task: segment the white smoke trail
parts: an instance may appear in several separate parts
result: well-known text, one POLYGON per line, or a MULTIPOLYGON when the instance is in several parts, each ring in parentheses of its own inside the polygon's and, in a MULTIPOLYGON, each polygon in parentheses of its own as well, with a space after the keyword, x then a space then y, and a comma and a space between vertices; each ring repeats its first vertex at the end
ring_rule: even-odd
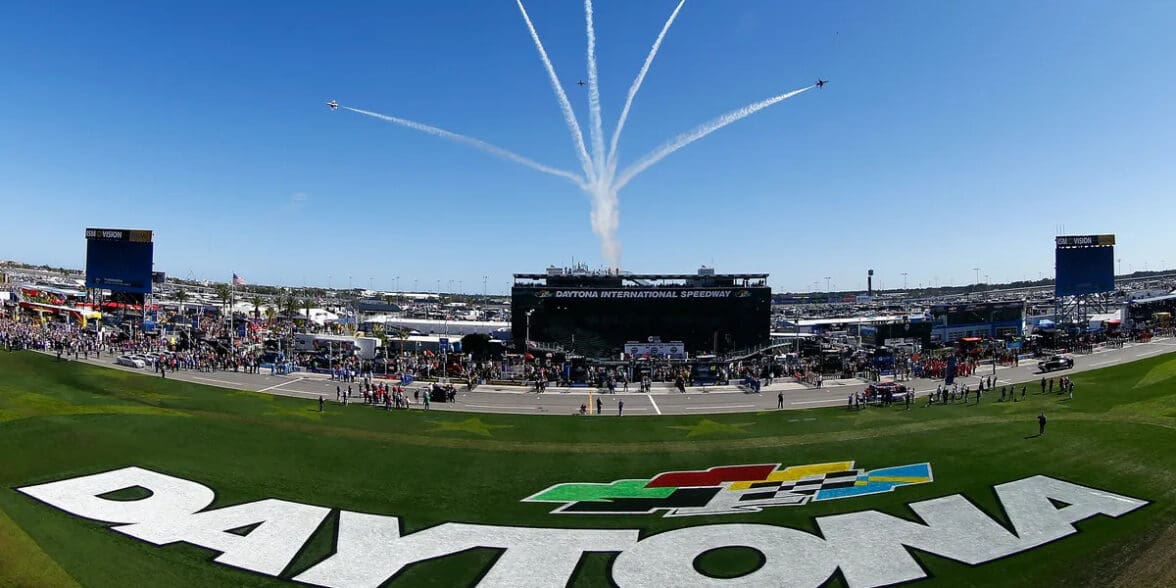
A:
POLYGON ((595 177, 592 162, 587 152, 580 127, 571 106, 534 26, 521 0, 515 0, 522 15, 545 68, 558 101, 566 123, 572 135, 576 150, 586 178, 591 182, 595 177))
POLYGON ((592 0, 585 0, 585 11, 587 38, 587 63, 590 130, 590 138, 592 145, 592 160, 597 178, 604 179, 604 169, 605 157, 601 107, 595 51, 595 43, 594 20, 592 0))
POLYGON ((589 189, 583 178, 569 171, 550 167, 513 152, 481 140, 415 121, 354 108, 339 105, 340 108, 378 119, 436 136, 452 140, 487 152, 529 167, 538 171, 567 179, 585 190, 589 189))
POLYGON ((678 4, 665 23, 650 50, 638 74, 630 88, 611 140, 608 155, 608 175, 611 179, 615 173, 617 164, 619 139, 628 116, 633 101, 640 88, 647 73, 665 37, 683 6, 686 0, 680 0, 678 4))
POLYGON ((599 181, 585 189, 592 196, 591 223, 593 231, 600 240, 602 253, 611 270, 616 270, 620 268, 621 247, 617 235, 619 224, 619 211, 617 191, 604 181, 599 181))
POLYGON ((609 184, 609 179, 605 174, 606 161, 604 147, 604 135, 595 48, 594 18, 592 0, 584 0, 587 43, 587 62, 589 113, 589 128, 595 177, 586 189, 592 201, 590 218, 593 231, 600 240, 602 253, 610 268, 619 269, 621 249, 617 234, 619 223, 619 211, 617 193, 609 184))
POLYGON ((728 113, 701 125, 690 131, 679 135, 639 160, 624 170, 611 186, 614 191, 619 191, 636 176, 674 152, 726 126, 749 116, 763 109, 810 90, 816 86, 811 86, 779 95, 744 107, 728 113))

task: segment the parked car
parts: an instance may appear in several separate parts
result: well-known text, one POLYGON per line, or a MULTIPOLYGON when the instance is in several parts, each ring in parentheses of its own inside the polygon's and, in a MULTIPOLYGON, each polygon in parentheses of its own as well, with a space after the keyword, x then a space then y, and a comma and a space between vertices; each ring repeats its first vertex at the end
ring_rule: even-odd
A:
POLYGON ((121 355, 116 358, 115 363, 119 365, 138 368, 142 368, 146 367, 146 362, 141 358, 129 355, 121 355))
POLYGON ((891 402, 904 402, 908 394, 912 395, 913 401, 913 390, 907 388, 906 386, 892 382, 878 382, 867 387, 865 393, 867 400, 872 401, 881 402, 889 393, 891 402))
POLYGON ((1047 359, 1038 362, 1038 367, 1041 372, 1048 372, 1056 370, 1061 370, 1073 368, 1074 362, 1072 358, 1060 355, 1054 355, 1047 359))

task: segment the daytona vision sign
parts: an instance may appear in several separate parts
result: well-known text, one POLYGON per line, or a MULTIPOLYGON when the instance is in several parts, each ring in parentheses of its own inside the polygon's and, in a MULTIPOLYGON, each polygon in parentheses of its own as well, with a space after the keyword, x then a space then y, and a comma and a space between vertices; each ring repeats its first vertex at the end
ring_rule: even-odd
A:
MULTIPOLYGON (((993 519, 965 497, 957 494, 908 504, 920 523, 870 510, 818 517, 813 521, 820 534, 769 524, 735 523, 686 527, 645 536, 637 529, 565 529, 446 523, 405 535, 398 517, 339 511, 335 553, 293 578, 297 582, 330 587, 378 587, 415 563, 481 547, 501 550, 501 555, 480 579, 479 587, 562 587, 569 583, 584 552, 617 553, 611 568, 612 581, 621 586, 821 586, 838 571, 851 588, 882 586, 925 578, 927 573, 908 551, 914 549, 974 566, 1034 548, 1076 533, 1074 523, 1098 515, 1118 517, 1147 505, 1144 501, 1040 475, 994 486, 994 491, 1012 528, 993 519), (725 579, 707 577, 694 567, 695 558, 709 550, 740 546, 760 551, 764 564, 742 577, 725 579)), ((112 530, 158 546, 183 542, 218 552, 217 563, 271 576, 280 576, 332 512, 329 508, 271 499, 211 509, 216 493, 202 484, 136 467, 128 468, 17 489, 26 495, 73 515, 113 524, 112 530), (139 500, 114 500, 103 496, 136 487, 151 494, 139 500)))

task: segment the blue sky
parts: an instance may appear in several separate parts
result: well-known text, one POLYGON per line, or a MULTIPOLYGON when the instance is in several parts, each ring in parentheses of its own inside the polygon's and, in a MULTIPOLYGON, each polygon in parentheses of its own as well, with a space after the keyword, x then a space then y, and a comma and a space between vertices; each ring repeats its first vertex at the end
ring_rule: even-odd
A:
MULTIPOLYGON (((325 100, 425 122, 478 137, 556 167, 578 169, 574 151, 542 66, 513 1, 8 3, 0 23, 0 207, 0 258, 82 267, 85 226, 154 229, 157 269, 176 276, 225 280, 235 271, 253 282, 390 288, 449 289, 507 291, 513 272, 541 271, 547 264, 605 263, 588 221, 589 199, 570 183, 465 147, 349 112, 328 112, 325 100)), ((786 101, 691 145, 639 176, 620 194, 623 267, 635 272, 688 272, 710 263, 720 271, 769 272, 775 289, 792 290, 863 287, 867 267, 886 288, 909 284, 971 283, 975 266, 994 283, 1051 273, 1054 234, 1117 233, 1123 270, 1176 265, 1170 229, 1176 206, 1176 75, 1176 2, 808 2, 688 0, 638 96, 621 142, 622 165, 697 124, 742 105, 828 78, 830 85, 786 101)), ((675 0, 597 0, 595 14, 605 130, 610 133, 632 79, 675 0)), ((574 84, 586 78, 583 4, 576 1, 534 0, 526 5, 586 129, 588 93, 574 84)))

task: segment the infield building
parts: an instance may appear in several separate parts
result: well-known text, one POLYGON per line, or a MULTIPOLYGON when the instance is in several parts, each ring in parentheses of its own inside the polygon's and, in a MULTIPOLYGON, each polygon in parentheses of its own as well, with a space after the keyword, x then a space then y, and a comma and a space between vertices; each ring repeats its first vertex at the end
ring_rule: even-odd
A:
POLYGON ((634 274, 551 267, 544 274, 515 274, 512 290, 512 337, 520 351, 528 345, 555 344, 577 354, 601 358, 619 358, 622 353, 631 356, 694 356, 749 348, 769 344, 771 293, 766 274, 717 274, 710 268, 701 268, 697 274, 634 274))

